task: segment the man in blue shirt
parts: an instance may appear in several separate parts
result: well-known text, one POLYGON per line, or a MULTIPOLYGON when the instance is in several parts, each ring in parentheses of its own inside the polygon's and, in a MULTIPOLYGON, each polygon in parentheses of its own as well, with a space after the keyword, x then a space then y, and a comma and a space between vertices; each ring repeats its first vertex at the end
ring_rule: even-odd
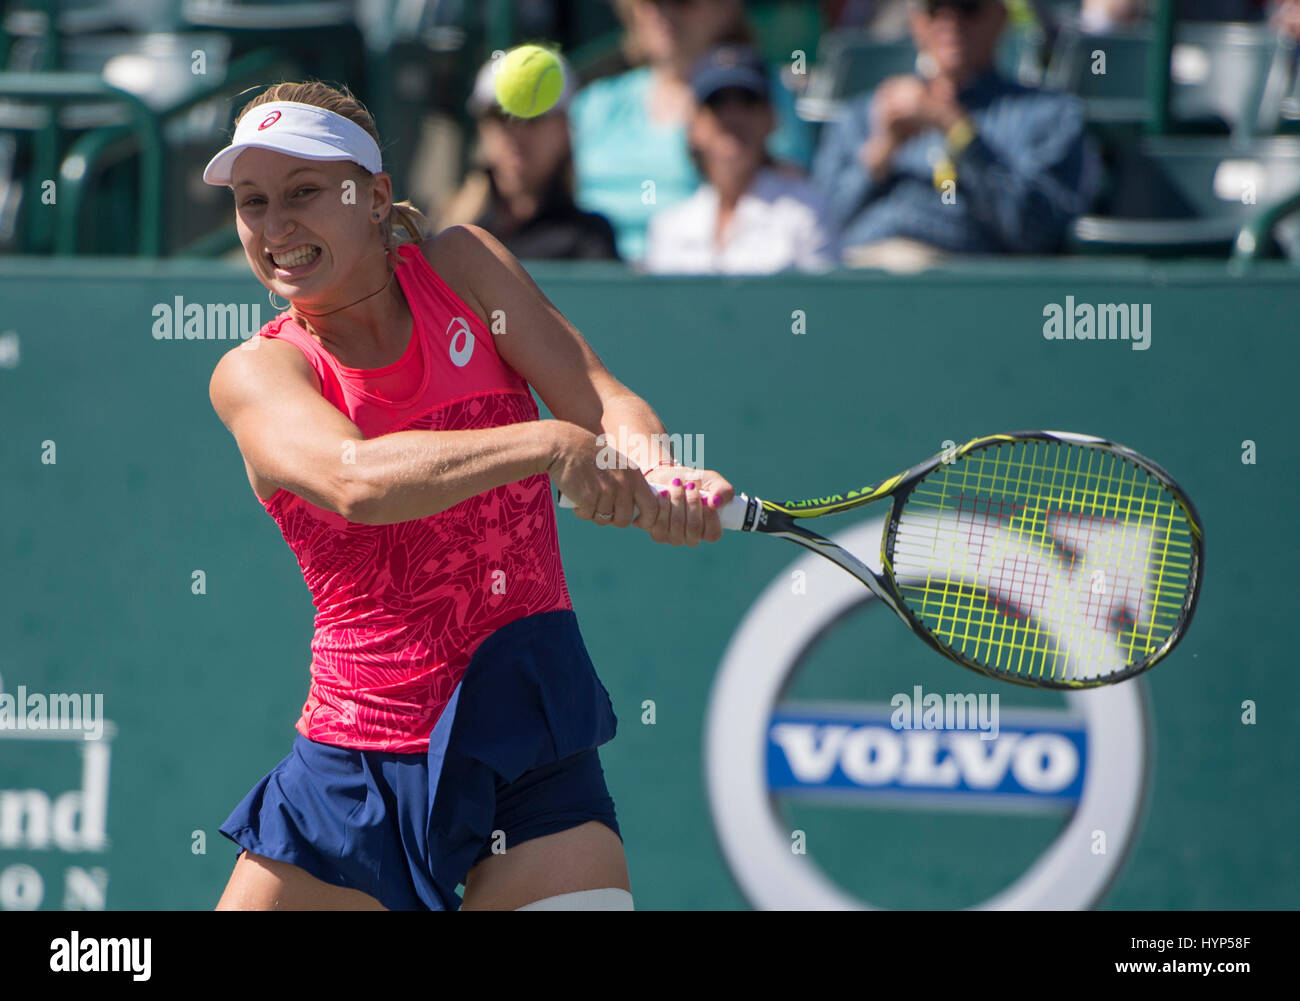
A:
POLYGON ((1007 20, 1002 0, 912 0, 910 25, 925 76, 896 76, 883 81, 872 94, 856 99, 826 132, 814 162, 813 180, 830 203, 831 217, 846 248, 903 238, 943 251, 973 253, 1046 253, 1060 248, 1071 220, 1088 209, 1095 192, 1098 174, 1096 157, 1086 136, 1082 104, 1072 96, 1025 87, 999 75, 993 67, 999 36, 1007 20))

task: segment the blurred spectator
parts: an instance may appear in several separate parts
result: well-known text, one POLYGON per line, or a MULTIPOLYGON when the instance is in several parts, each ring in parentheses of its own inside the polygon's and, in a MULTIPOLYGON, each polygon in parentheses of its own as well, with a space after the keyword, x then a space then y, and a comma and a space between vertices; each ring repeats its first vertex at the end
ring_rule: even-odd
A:
POLYGON ((776 123, 770 97, 770 79, 760 55, 750 47, 719 47, 703 57, 691 76, 696 107, 688 124, 688 145, 705 182, 689 200, 655 214, 650 220, 646 264, 647 271, 682 273, 769 273, 793 267, 803 270, 825 270, 837 264, 828 240, 823 201, 807 181, 774 170, 765 144, 776 123))
MULTIPOLYGON (((755 36, 745 17, 743 0, 614 0, 626 30, 625 54, 638 68, 593 82, 577 94, 570 112, 573 133, 579 205, 604 215, 614 224, 621 256, 632 261, 644 255, 647 222, 654 211, 679 203, 695 191, 701 181, 688 153, 684 127, 694 105, 689 82, 690 70, 702 54, 720 44, 752 44, 755 36)), ((787 88, 777 85, 772 93, 778 124, 769 146, 774 156, 802 168, 810 164, 812 149, 811 130, 794 114, 794 98, 787 88)))
POLYGON ((494 94, 494 63, 490 61, 481 68, 467 105, 478 126, 479 156, 484 168, 471 172, 440 218, 441 227, 470 222, 488 230, 519 259, 617 259, 613 229, 604 217, 579 210, 573 198, 573 168, 567 111, 573 90, 572 70, 564 63, 565 89, 554 110, 534 118, 522 119, 506 115, 499 107, 494 94))
POLYGON ((1282 34, 1295 41, 1300 42, 1300 0, 1281 0, 1273 5, 1270 14, 1270 24, 1282 34))
POLYGON ((1095 154, 1086 137, 1082 105, 1072 96, 1032 89, 1001 77, 994 68, 994 55, 1007 14, 1001 0, 916 0, 911 11, 911 31, 928 77, 900 76, 885 80, 870 94, 853 102, 825 134, 814 168, 814 181, 830 202, 832 220, 846 249, 900 237, 943 252, 1051 252, 1061 246, 1070 221, 1089 207, 1098 174, 1095 154))

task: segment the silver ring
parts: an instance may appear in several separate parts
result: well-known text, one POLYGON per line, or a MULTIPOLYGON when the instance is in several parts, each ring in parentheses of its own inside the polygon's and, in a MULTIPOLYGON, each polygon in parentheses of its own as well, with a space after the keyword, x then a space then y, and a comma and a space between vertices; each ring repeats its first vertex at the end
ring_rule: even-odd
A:
POLYGON ((615 516, 611 513, 607 514, 597 512, 595 515, 596 518, 607 520, 611 520, 615 516))

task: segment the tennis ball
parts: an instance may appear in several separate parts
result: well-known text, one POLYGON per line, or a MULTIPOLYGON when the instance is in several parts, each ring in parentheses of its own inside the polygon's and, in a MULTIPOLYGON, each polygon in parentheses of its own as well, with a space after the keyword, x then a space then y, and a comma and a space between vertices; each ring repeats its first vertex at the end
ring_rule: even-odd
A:
POLYGON ((555 54, 549 50, 537 45, 522 45, 510 50, 501 58, 495 74, 495 92, 498 102, 507 113, 522 118, 532 118, 548 112, 558 101, 564 86, 563 70, 555 54))

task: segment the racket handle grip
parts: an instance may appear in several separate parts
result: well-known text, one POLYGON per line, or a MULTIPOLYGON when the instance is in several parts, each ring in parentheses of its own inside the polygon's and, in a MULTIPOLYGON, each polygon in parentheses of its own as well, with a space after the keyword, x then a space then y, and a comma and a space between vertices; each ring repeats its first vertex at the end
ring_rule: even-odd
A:
MULTIPOLYGON (((742 530, 751 501, 745 494, 738 494, 718 511, 722 527, 728 530, 742 530)), ((565 509, 575 508, 576 504, 569 498, 561 494, 557 494, 559 507, 565 509)), ((634 520, 638 515, 640 509, 634 509, 634 520)), ((701 496, 710 496, 705 491, 701 496)))

